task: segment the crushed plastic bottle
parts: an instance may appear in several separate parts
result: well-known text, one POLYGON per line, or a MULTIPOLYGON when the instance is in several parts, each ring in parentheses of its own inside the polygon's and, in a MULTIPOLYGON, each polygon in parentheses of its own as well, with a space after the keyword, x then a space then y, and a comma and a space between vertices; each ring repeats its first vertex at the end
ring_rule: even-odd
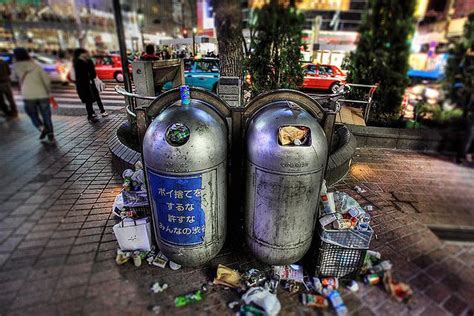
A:
POLYGON ((176 297, 174 302, 176 307, 183 307, 188 305, 192 303, 202 301, 203 297, 201 290, 198 290, 182 295, 176 297))

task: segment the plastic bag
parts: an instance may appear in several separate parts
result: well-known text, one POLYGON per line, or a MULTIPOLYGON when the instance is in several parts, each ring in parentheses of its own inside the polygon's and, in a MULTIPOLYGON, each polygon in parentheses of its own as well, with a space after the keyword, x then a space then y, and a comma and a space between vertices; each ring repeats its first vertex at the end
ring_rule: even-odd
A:
POLYGON ((245 303, 248 304, 253 303, 262 308, 269 316, 277 315, 281 309, 281 305, 276 295, 265 289, 261 287, 253 287, 248 290, 242 297, 245 303))
POLYGON ((358 202, 348 195, 347 193, 337 191, 335 192, 334 193, 334 202, 336 207, 336 211, 341 213, 344 214, 348 212, 350 208, 359 208, 363 210, 358 203, 358 202))

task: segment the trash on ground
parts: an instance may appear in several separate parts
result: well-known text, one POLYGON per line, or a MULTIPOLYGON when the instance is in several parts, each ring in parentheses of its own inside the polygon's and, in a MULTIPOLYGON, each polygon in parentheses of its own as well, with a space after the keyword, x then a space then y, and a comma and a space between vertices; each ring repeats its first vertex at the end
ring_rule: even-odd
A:
POLYGON ((151 290, 152 292, 156 294, 156 293, 160 293, 162 292, 168 288, 168 284, 166 283, 165 283, 162 285, 161 286, 159 282, 156 282, 152 285, 151 290))
POLYGON ((161 310, 161 306, 159 305, 151 305, 149 306, 148 307, 148 311, 149 309, 152 313, 156 314, 160 314, 161 310))
POLYGON ((261 287, 252 287, 242 296, 242 300, 247 304, 253 303, 260 307, 270 316, 278 314, 281 308, 281 305, 276 295, 265 289, 261 287))
POLYGON ((412 296, 413 292, 409 285, 405 283, 400 282, 393 277, 390 271, 384 272, 384 279, 383 279, 385 290, 398 301, 401 302, 408 303, 412 296))
POLYGON ((328 301, 324 296, 320 295, 311 294, 303 293, 301 296, 301 298, 303 305, 310 307, 323 308, 327 308, 329 304, 328 305, 328 301))
POLYGON ((126 251, 142 250, 143 251, 150 251, 152 246, 152 234, 150 220, 149 216, 144 218, 136 219, 125 218, 121 221, 113 226, 113 231, 118 243, 121 250, 126 251))
POLYGON ((324 289, 325 288, 330 287, 335 290, 338 289, 339 285, 339 282, 337 277, 327 277, 321 279, 321 283, 324 289))
POLYGON ((165 268, 169 260, 168 259, 164 254, 160 251, 154 259, 152 264, 161 268, 165 268))
POLYGON ((182 295, 176 297, 174 302, 176 307, 183 307, 188 305, 192 303, 202 301, 203 297, 201 290, 197 290, 192 292, 182 295))
POLYGON ((297 282, 304 283, 303 267, 301 266, 297 266, 295 267, 299 267, 297 269, 293 268, 296 266, 295 265, 289 266, 290 265, 286 265, 284 266, 274 266, 273 269, 274 275, 275 273, 278 277, 279 275, 280 280, 292 280, 297 282))
POLYGON ((364 281, 366 284, 375 285, 379 284, 381 280, 380 276, 377 274, 369 274, 364 277, 364 281))
POLYGON ((359 290, 359 286, 357 282, 355 280, 351 280, 347 285, 346 287, 349 291, 353 292, 357 292, 359 290))
POLYGON ((261 271, 257 269, 252 268, 246 272, 241 275, 241 279, 247 287, 259 286, 263 285, 267 278, 264 272, 261 271))
POLYGON ((135 250, 132 254, 133 262, 136 267, 140 267, 142 263, 142 259, 144 259, 146 252, 136 251, 135 250))
POLYGON ((231 309, 233 309, 241 303, 238 301, 232 301, 228 303, 227 306, 231 309))
POLYGON ((182 266, 174 262, 170 261, 169 260, 169 265, 170 269, 175 271, 180 269, 181 267, 182 266))
POLYGON ((355 189, 357 193, 362 194, 360 193, 364 193, 367 191, 359 186, 355 186, 354 189, 354 191, 355 189))
POLYGON ((213 283, 217 285, 222 285, 234 288, 240 287, 240 282, 241 278, 240 273, 236 270, 234 270, 223 265, 219 264, 217 269, 216 278, 215 278, 213 283))
POLYGON ((387 271, 391 270, 393 266, 391 262, 388 260, 384 260, 374 266, 373 266, 368 270, 372 273, 376 273, 378 274, 387 271))
POLYGON ((120 249, 117 249, 117 253, 116 258, 115 260, 118 265, 122 265, 129 261, 129 260, 131 257, 131 253, 129 252, 125 252, 120 249))
POLYGON ((252 305, 242 305, 240 309, 240 315, 244 315, 261 316, 266 316, 266 312, 261 309, 252 305))
POLYGON ((286 146, 291 145, 299 146, 308 143, 309 133, 309 128, 302 126, 285 126, 279 128, 278 137, 280 145, 286 146))
POLYGON ((341 295, 340 294, 337 290, 331 290, 327 296, 327 298, 331 304, 335 311, 338 316, 341 316, 348 315, 348 310, 342 299, 341 295))

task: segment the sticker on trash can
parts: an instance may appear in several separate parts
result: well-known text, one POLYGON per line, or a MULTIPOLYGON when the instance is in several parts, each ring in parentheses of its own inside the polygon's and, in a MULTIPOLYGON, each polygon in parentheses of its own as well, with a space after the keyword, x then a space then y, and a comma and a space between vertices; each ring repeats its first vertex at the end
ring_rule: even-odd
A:
POLYGON ((205 230, 205 215, 201 207, 202 175, 183 177, 175 177, 159 175, 148 169, 149 186, 151 190, 151 194, 155 207, 155 224, 162 240, 172 244, 185 246, 190 245, 196 245, 204 242, 205 230))

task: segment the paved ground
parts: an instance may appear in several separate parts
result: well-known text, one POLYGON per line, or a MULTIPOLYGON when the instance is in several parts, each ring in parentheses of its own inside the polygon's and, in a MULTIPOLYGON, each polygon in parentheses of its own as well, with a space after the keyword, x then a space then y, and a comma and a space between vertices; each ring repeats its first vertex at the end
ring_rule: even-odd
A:
MULTIPOLYGON (((85 314, 89 315, 148 314, 148 307, 155 304, 160 305, 163 314, 178 314, 172 303, 174 296, 196 289, 213 278, 217 264, 222 263, 242 270, 252 267, 263 267, 238 244, 228 246, 208 265, 199 269, 163 270, 156 267, 117 266, 114 262, 116 243, 110 229, 115 222, 109 212, 114 197, 120 190, 120 181, 111 168, 111 160, 106 143, 108 137, 123 119, 118 115, 107 118, 95 125, 88 124, 84 117, 54 116, 58 147, 42 146, 37 139, 37 133, 23 114, 19 120, 4 122, 0 117, 0 164, 0 176, 4 184, 0 190, 0 315, 43 315, 85 314), (162 294, 151 294, 148 289, 153 281, 167 282, 171 287, 162 294)), ((380 288, 363 286, 357 294, 342 293, 352 315, 472 315, 474 311, 474 247, 469 243, 447 243, 439 240, 425 225, 473 226, 472 205, 474 194, 474 170, 455 165, 443 157, 400 151, 360 149, 354 159, 351 174, 335 188, 349 192, 363 205, 374 204, 373 225, 376 235, 371 245, 394 263, 396 274, 415 289, 415 299, 408 305, 397 304, 380 288), (352 188, 358 183, 368 191, 359 195, 352 188)), ((233 291, 211 287, 203 302, 178 311, 184 314, 232 314, 225 304, 238 297, 233 291)), ((316 312, 301 306, 296 296, 280 290, 279 295, 284 314, 310 314, 316 312)))

